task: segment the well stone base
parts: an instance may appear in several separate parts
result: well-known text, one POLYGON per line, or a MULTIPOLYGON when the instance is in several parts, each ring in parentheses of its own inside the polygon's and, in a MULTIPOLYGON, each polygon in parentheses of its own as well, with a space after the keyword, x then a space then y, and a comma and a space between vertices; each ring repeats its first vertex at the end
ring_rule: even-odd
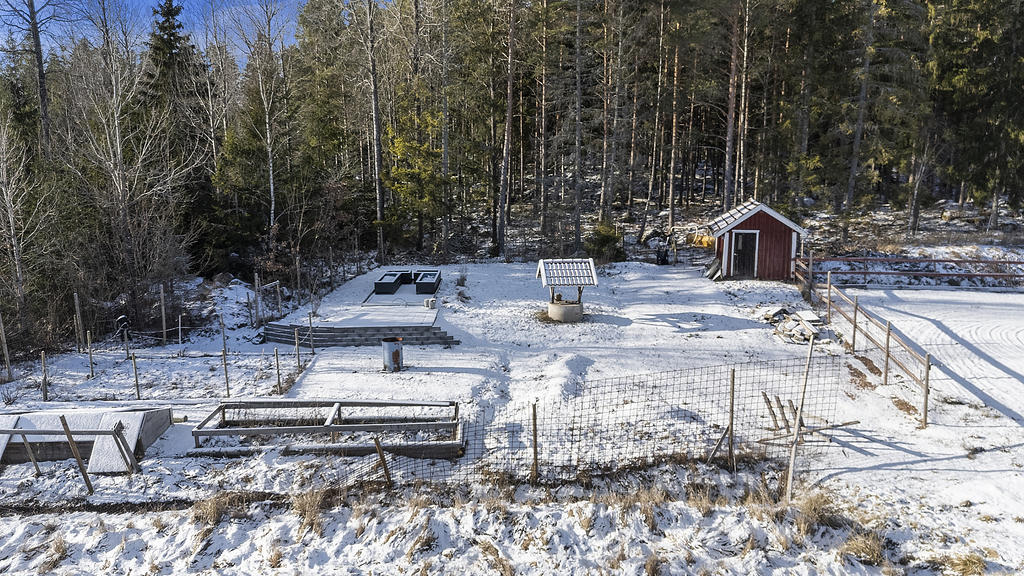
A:
POLYGON ((548 315, 551 320, 564 323, 574 323, 582 321, 583 317, 583 308, 582 304, 571 304, 554 302, 548 304, 548 315))

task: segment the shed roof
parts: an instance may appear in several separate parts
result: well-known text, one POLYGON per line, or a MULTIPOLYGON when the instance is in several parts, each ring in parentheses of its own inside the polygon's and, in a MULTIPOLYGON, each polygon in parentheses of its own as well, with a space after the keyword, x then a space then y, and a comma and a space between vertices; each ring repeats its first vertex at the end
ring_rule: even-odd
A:
POLYGON ((538 262, 537 277, 542 279, 542 286, 597 286, 598 282, 596 271, 593 259, 545 259, 538 262))
POLYGON ((719 237, 759 212, 764 212, 787 226, 802 235, 806 235, 808 231, 763 203, 751 199, 714 219, 708 225, 712 236, 719 237))

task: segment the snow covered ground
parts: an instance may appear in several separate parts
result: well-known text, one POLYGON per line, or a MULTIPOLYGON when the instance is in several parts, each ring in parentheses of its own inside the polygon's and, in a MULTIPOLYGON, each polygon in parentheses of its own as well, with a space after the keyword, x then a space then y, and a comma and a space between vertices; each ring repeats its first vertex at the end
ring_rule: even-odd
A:
MULTIPOLYGON (((139 351, 143 401, 135 401, 131 365, 114 346, 99 356, 98 378, 90 379, 83 354, 65 354, 53 359, 54 401, 47 408, 136 404, 169 405, 186 421, 177 424, 147 452, 141 475, 95 477, 96 494, 88 497, 71 461, 46 463, 38 479, 29 465, 6 466, 0 474, 0 571, 11 573, 333 573, 346 574, 537 573, 806 574, 941 573, 979 556, 990 572, 1024 571, 1024 506, 1021 502, 1021 424, 1006 414, 1024 409, 1009 380, 1020 377, 1021 295, 984 295, 989 317, 1004 324, 999 347, 966 339, 992 362, 980 378, 969 358, 933 352, 942 364, 934 378, 933 424, 923 431, 890 400, 905 384, 895 379, 887 390, 860 359, 847 358, 867 379, 843 382, 837 419, 861 422, 836 434, 836 448, 821 456, 801 459, 800 504, 789 510, 768 504, 778 476, 757 463, 735 475, 696 463, 669 464, 596 482, 590 487, 532 488, 492 484, 434 489, 411 487, 390 491, 337 489, 348 460, 338 457, 284 456, 277 450, 252 458, 223 460, 185 456, 192 446, 191 429, 224 393, 218 327, 196 332, 189 343, 139 351), (873 538, 883 557, 874 559, 853 544, 873 538), (994 410, 959 380, 965 380, 1001 403, 994 410)), ((548 296, 529 264, 484 264, 443 267, 437 324, 463 343, 450 349, 406 346, 407 370, 393 375, 380 372, 380 348, 342 348, 319 351, 285 395, 297 398, 456 400, 472 408, 558 397, 571 382, 677 369, 803 356, 804 347, 782 342, 760 318, 772 307, 805 308, 795 287, 763 282, 709 282, 695 269, 628 263, 602 269, 599 286, 583 292, 588 321, 574 326, 554 325, 537 318, 548 296)), ((245 287, 235 284, 217 292, 206 306, 226 313, 232 396, 272 396, 276 383, 272 345, 259 344, 256 331, 244 325, 245 287)), ((904 291, 902 304, 877 291, 860 296, 870 306, 907 306, 906 318, 896 310, 878 309, 927 349, 929 340, 914 333, 910 313, 941 320, 960 331, 951 314, 962 304, 932 300, 919 305, 904 291)), ((319 314, 361 302, 378 273, 371 272, 342 286, 319 305, 319 314)), ((6 411, 39 408, 37 367, 23 365, 20 380, 8 385, 18 398, 6 411)), ((282 368, 293 372, 294 355, 281 348, 282 368)), ((838 344, 826 343, 819 353, 840 353, 838 344)), ((944 331, 922 319, 922 333, 944 331)), ((293 314, 307 319, 308 307, 293 314)))

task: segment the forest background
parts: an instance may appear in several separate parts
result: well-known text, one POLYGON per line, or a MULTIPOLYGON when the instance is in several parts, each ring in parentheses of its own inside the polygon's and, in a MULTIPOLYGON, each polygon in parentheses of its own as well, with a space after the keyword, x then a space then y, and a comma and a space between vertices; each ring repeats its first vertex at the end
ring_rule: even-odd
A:
POLYGON ((72 331, 76 293, 92 326, 108 326, 122 313, 141 326, 153 321, 160 285, 171 293, 186 274, 230 274, 298 285, 303 263, 334 263, 372 253, 381 264, 397 256, 438 261, 508 253, 511 242, 527 242, 535 252, 613 257, 624 228, 641 241, 655 231, 664 235, 689 218, 755 198, 795 217, 814 209, 845 220, 885 204, 907 209, 907 230, 916 230, 919 207, 936 199, 989 207, 988 227, 997 227, 1000 201, 1019 208, 1024 185, 1024 3, 1019 0, 390 0, 307 0, 303 5, 276 0, 196 0, 185 10, 173 0, 9 0, 0 9, 5 35, 0 83, 0 315, 22 346, 54 346, 72 331))

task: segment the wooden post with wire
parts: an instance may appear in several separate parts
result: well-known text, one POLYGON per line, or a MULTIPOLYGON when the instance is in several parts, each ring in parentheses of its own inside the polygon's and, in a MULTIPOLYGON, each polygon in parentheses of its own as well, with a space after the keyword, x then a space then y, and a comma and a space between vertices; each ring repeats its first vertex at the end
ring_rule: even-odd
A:
POLYGON ((21 438, 25 448, 28 456, 32 463, 35 469, 35 474, 37 477, 41 475, 41 471, 36 458, 33 450, 30 443, 27 439, 27 436, 24 434, 20 434, 21 438))
POLYGON ((533 462, 531 473, 531 483, 536 484, 538 479, 539 469, 538 438, 537 413, 537 407, 536 403, 532 403, 532 440, 533 462))
POLYGON ((75 327, 77 351, 82 352, 84 341, 84 324, 82 319, 79 295, 76 291, 73 295, 74 299, 75 317, 75 327))
POLYGON ((335 270, 333 254, 333 247, 329 245, 328 249, 329 251, 328 255, 329 267, 329 275, 331 290, 333 291, 335 288, 335 270))
POLYGON ((7 380, 13 380, 13 376, 12 371, 9 351, 8 346, 2 314, 0 314, 0 346, 2 349, 4 360, 5 368, 7 376, 7 380))
POLYGON ((91 335, 91 331, 86 331, 86 340, 88 356, 89 368, 89 379, 95 378, 93 355, 92 340, 91 335))
POLYGON ((177 328, 178 336, 178 343, 180 347, 183 343, 183 315, 179 313, 178 318, 178 330, 177 328))
POLYGON ((294 330, 295 350, 295 354, 297 366, 297 371, 301 371, 301 363, 300 346, 299 329, 296 327, 294 330))
POLYGON ((308 343, 311 350, 311 354, 315 355, 316 353, 314 345, 313 336, 313 326, 312 319, 313 315, 312 311, 308 314, 309 324, 308 343))
POLYGON ((220 311, 218 315, 219 319, 220 329, 222 337, 222 352, 226 355, 227 350, 226 329, 223 317, 223 311, 220 311))
POLYGON ((136 354, 132 353, 131 359, 134 376, 135 387, 136 395, 136 400, 141 400, 139 377, 137 365, 136 354))
POLYGON ((831 271, 827 271, 827 290, 826 311, 826 315, 827 323, 831 324, 832 300, 832 286, 831 271))
POLYGON ((735 436, 734 432, 735 396, 735 367, 730 370, 729 408, 728 441, 728 463, 734 473, 736 470, 736 465, 734 447, 735 436))
POLYGON ((230 398, 230 386, 228 366, 227 359, 227 354, 226 349, 222 351, 222 362, 224 374, 226 390, 226 397, 230 398))
POLYGON ((794 427, 786 484, 785 503, 788 507, 792 499, 795 465, 797 450, 801 432, 800 424, 804 408, 814 343, 814 334, 809 337, 807 357, 796 420, 794 427))
POLYGON ((885 353, 883 375, 883 385, 888 385, 890 358, 890 346, 892 330, 891 321, 887 320, 886 325, 885 353))
POLYGON ((922 417, 922 429, 928 426, 928 412, 930 389, 930 379, 931 357, 930 353, 926 354, 925 363, 925 368, 923 382, 924 391, 922 417))
POLYGON ((374 442, 377 453, 389 488, 393 488, 393 482, 390 474, 382 447, 378 437, 374 437, 374 442))
POLYGON ((42 380, 41 385, 42 401, 46 402, 49 400, 48 395, 48 375, 46 363, 46 358, 45 351, 41 351, 42 380))
POLYGON ((259 274, 254 272, 254 282, 255 286, 254 297, 255 319, 256 325, 258 327, 262 325, 260 305, 260 293, 261 287, 259 274))
POLYGON ((125 328, 123 334, 123 341, 125 352, 125 360, 130 360, 130 353, 128 341, 128 330, 129 329, 125 328))
POLYGON ((161 320, 161 324, 162 328, 161 333, 161 345, 166 347, 167 341, 167 324, 166 317, 165 294, 165 290, 162 283, 160 286, 160 298, 161 320))
POLYGON ((855 296, 854 301, 854 305, 852 325, 853 326, 852 331, 851 352, 856 352, 857 325, 857 321, 859 309, 859 296, 855 296))
POLYGON ((302 301, 301 292, 301 259, 300 255, 296 252, 295 260, 296 282, 296 300, 298 305, 301 306, 302 301))
POLYGON ((275 347, 274 350, 277 378, 277 393, 282 395, 282 381, 279 351, 277 347, 275 347))
POLYGON ((94 493, 93 487, 88 475, 79 450, 68 425, 64 415, 60 415, 59 419, 66 435, 70 448, 78 466, 80 472, 90 495, 94 493))

